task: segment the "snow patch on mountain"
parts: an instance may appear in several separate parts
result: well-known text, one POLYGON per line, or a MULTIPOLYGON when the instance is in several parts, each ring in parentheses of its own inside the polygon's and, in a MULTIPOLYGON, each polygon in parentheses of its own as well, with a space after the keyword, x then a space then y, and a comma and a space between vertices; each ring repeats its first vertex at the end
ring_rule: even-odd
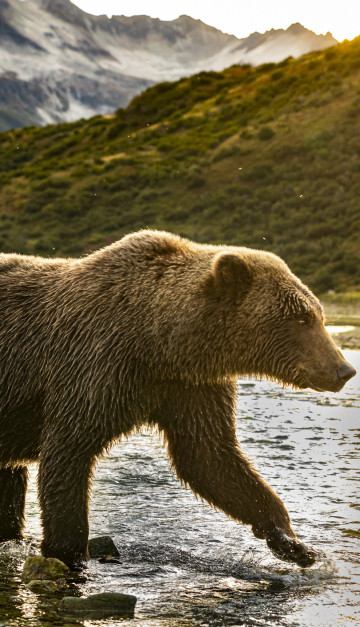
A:
POLYGON ((241 40, 187 16, 182 16, 172 21, 163 21, 145 16, 93 16, 84 12, 68 0, 0 0, 0 112, 11 112, 18 120, 18 126, 31 123, 38 124, 73 120, 98 114, 109 114, 119 107, 124 107, 135 95, 156 82, 173 80, 205 70, 221 70, 233 64, 275 62, 313 50, 327 47, 336 43, 329 33, 325 36, 314 34, 299 24, 293 25, 286 30, 272 30, 263 34, 255 33, 241 40))

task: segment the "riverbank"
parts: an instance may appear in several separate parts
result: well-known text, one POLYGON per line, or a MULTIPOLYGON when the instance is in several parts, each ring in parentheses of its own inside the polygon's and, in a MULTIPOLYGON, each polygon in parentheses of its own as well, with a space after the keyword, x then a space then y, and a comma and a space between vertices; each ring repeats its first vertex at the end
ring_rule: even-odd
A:
POLYGON ((341 333, 337 333, 331 334, 337 346, 343 350, 349 349, 350 350, 360 350, 360 326, 356 326, 351 330, 341 333))
POLYGON ((331 334, 337 345, 342 349, 360 350, 360 292, 352 292, 354 293, 334 294, 328 294, 321 298, 321 302, 324 308, 327 325, 344 326, 350 326, 354 328, 345 332, 331 334))

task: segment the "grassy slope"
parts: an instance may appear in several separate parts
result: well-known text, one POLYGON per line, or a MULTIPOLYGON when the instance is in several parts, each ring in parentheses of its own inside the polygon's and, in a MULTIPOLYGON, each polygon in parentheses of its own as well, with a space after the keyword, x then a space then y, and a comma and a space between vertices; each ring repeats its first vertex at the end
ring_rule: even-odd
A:
POLYGON ((285 258, 295 272, 319 292, 334 289, 359 289, 360 280, 360 42, 359 38, 322 52, 311 53, 299 59, 253 68, 234 66, 221 73, 203 73, 191 78, 155 86, 133 100, 126 110, 120 110, 110 118, 97 117, 71 124, 16 130, 0 135, 0 250, 51 255, 79 255, 119 238, 128 231, 146 227, 168 229, 201 242, 228 243, 272 250, 285 258))

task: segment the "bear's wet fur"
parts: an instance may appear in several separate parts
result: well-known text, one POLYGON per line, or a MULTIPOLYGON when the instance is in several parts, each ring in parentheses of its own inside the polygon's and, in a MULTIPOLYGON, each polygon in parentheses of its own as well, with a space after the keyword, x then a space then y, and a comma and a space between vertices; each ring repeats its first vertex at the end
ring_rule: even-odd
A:
POLYGON ((48 259, 10 254, 0 256, 0 540, 22 537, 27 464, 39 460, 39 497, 43 529, 42 553, 46 556, 58 558, 71 565, 87 559, 89 489, 95 462, 117 439, 146 423, 157 427, 164 435, 173 467, 179 478, 201 497, 236 520, 251 525, 255 536, 266 539, 275 554, 304 566, 314 563, 315 553, 297 540, 284 504, 259 475, 242 452, 235 434, 236 379, 243 375, 264 376, 302 388, 338 391, 355 372, 326 333, 322 309, 314 295, 292 274, 286 264, 274 254, 238 247, 200 245, 164 232, 142 230, 82 259, 48 259))

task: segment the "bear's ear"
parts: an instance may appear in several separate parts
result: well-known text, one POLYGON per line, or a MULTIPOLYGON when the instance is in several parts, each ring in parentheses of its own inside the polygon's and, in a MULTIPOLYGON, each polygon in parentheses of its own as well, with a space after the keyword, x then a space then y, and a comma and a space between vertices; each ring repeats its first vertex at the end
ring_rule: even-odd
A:
POLYGON ((238 297, 244 296, 248 291, 251 284, 251 271, 244 257, 240 254, 224 251, 217 253, 213 260, 212 271, 212 275, 214 279, 216 287, 223 290, 226 289, 238 297))

